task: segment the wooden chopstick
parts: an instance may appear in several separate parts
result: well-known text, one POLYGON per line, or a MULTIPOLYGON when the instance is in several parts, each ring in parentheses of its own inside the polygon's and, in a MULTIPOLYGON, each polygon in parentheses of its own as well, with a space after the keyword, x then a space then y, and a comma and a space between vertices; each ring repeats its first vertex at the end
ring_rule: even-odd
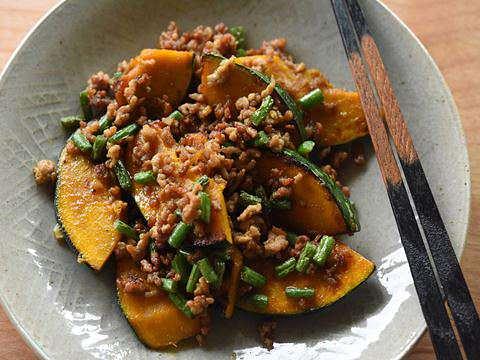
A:
POLYGON ((439 359, 462 359, 458 344, 444 304, 439 286, 436 281, 433 268, 415 218, 400 172, 390 145, 388 135, 380 114, 361 55, 355 32, 350 20, 349 12, 343 0, 331 0, 335 15, 354 80, 358 88, 368 127, 379 165, 399 231, 402 243, 406 253, 412 276, 426 322, 428 326, 436 354, 439 359))
POLYGON ((407 127, 384 66, 378 49, 373 38, 368 29, 362 10, 356 0, 346 0, 350 15, 363 51, 363 58, 368 65, 380 100, 384 110, 386 122, 396 148, 404 174, 431 252, 443 290, 454 320, 466 354, 474 354, 480 357, 480 320, 476 310, 444 224, 441 217, 407 127))

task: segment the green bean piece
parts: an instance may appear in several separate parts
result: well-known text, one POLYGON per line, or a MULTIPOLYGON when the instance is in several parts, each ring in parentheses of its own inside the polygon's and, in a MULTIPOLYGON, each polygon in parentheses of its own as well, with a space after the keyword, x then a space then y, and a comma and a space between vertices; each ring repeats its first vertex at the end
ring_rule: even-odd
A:
POLYGON ((230 27, 229 31, 235 38, 237 45, 237 49, 245 49, 246 43, 246 34, 244 29, 243 26, 237 26, 235 27, 230 27))
POLYGON ((193 314, 189 307, 186 304, 186 300, 181 294, 177 293, 169 293, 168 295, 173 304, 180 310, 189 318, 193 318, 193 314))
POLYGON ((286 236, 288 243, 289 241, 290 246, 295 246, 297 239, 298 235, 292 232, 287 231, 287 236, 286 236))
POLYGON ((241 274, 241 280, 255 287, 259 288, 265 285, 266 281, 266 277, 261 274, 246 266, 245 265, 242 269, 241 274))
POLYGON ((324 98, 323 94, 321 90, 317 88, 317 89, 313 90, 307 94, 302 97, 299 101, 303 108, 308 109, 320 104, 323 103, 324 98))
POLYGON ((90 121, 93 117, 92 110, 90 106, 90 102, 87 91, 85 90, 80 93, 79 98, 81 107, 84 117, 86 121, 90 121))
POLYGON ((99 160, 105 155, 107 140, 103 135, 97 135, 93 144, 93 159, 98 161, 99 160))
POLYGON ((316 250, 316 246, 311 242, 307 242, 300 255, 295 268, 298 272, 305 272, 307 268, 310 261, 314 255, 316 250))
POLYGON ((172 112, 168 117, 169 118, 179 121, 182 119, 183 119, 184 115, 178 110, 176 110, 172 112))
POLYGON ((109 138, 109 142, 114 143, 118 143, 129 136, 133 135, 141 128, 136 124, 130 124, 117 132, 109 138))
POLYGON ((177 282, 167 278, 161 278, 162 284, 162 288, 166 291, 170 293, 176 293, 178 290, 178 284, 177 282))
POLYGON ((176 209, 175 211, 175 215, 180 218, 182 218, 182 210, 180 209, 176 209))
POLYGON ((201 185, 203 186, 201 187, 204 187, 208 185, 210 179, 209 178, 207 175, 203 175, 197 179, 196 180, 195 182, 201 185))
POLYGON ((250 304, 256 307, 261 309, 265 309, 267 307, 268 303, 268 296, 267 296, 263 294, 254 294, 250 296, 249 296, 247 300, 250 304))
POLYGON ((136 182, 143 185, 154 183, 156 182, 156 179, 154 174, 153 171, 146 171, 142 172, 139 172, 134 175, 134 178, 135 182, 136 182))
POLYGON ((310 153, 313 149, 315 145, 315 142, 310 140, 308 140, 303 142, 299 145, 299 146, 297 150, 298 153, 304 157, 308 158, 308 157, 310 153))
POLYGON ((200 199, 200 220, 201 220, 205 223, 210 223, 211 215, 211 201, 210 197, 207 192, 201 191, 198 194, 198 195, 200 199))
POLYGON ((288 286, 285 288, 285 292, 286 296, 296 298, 306 298, 313 297, 315 294, 315 290, 312 288, 299 288, 292 286, 288 286))
POLYGON ((320 243, 317 247, 316 253, 315 254, 312 259, 317 265, 321 267, 324 266, 326 261, 330 255, 334 247, 335 243, 335 241, 333 237, 329 236, 323 236, 320 241, 320 243))
POLYGON ((182 221, 180 221, 176 226, 170 236, 168 240, 168 242, 171 246, 175 248, 179 248, 192 228, 192 224, 187 224, 182 221))
POLYGON ((262 199, 260 197, 253 195, 250 194, 242 190, 239 195, 239 200, 241 205, 247 207, 245 206, 251 205, 255 205, 261 203, 262 203, 262 199))
POLYGON ((217 282, 218 281, 218 277, 207 258, 200 259, 197 263, 202 275, 209 284, 213 284, 217 282))
POLYGON ((273 98, 269 95, 263 99, 262 103, 258 109, 251 115, 251 119, 252 123, 256 126, 258 126, 264 121, 272 107, 273 107, 274 102, 273 98))
POLYGON ((256 196, 260 198, 261 200, 262 205, 268 203, 267 198, 267 194, 265 188, 261 185, 257 187, 256 187, 254 191, 255 195, 256 196))
POLYGON ((121 77, 123 74, 121 71, 118 71, 114 73, 112 77, 113 77, 114 81, 115 80, 121 77))
POLYGON ((72 115, 74 116, 70 116, 62 117, 60 120, 61 125, 65 131, 72 131, 79 127, 80 126, 80 122, 84 120, 82 116, 72 115))
POLYGON ((214 288, 219 289, 222 284, 225 271, 226 267, 226 264, 224 260, 218 259, 217 259, 214 264, 214 269, 217 275, 217 281, 213 283, 214 288))
POLYGON ((129 172, 128 171, 121 160, 118 160, 114 166, 114 171, 115 173, 120 186, 122 189, 127 191, 131 189, 132 185, 129 172))
POLYGON ((222 147, 231 147, 236 145, 231 141, 228 140, 226 141, 222 144, 222 147))
POLYGON ((186 285, 188 280, 190 264, 189 264, 187 259, 185 255, 179 252, 174 256, 174 257, 172 261, 172 268, 175 272, 176 273, 180 275, 180 282, 184 285, 186 285))
POLYGON ((201 272, 199 268, 198 264, 194 263, 192 267, 186 286, 186 291, 189 293, 193 293, 196 288, 196 286, 201 276, 201 272))
POLYGON ((296 261, 297 260, 293 257, 292 257, 281 264, 275 267, 275 270, 276 274, 279 278, 283 278, 284 277, 290 273, 295 269, 296 261))
POLYGON ((107 114, 106 114, 102 116, 99 121, 99 133, 102 133, 112 125, 112 120, 108 118, 107 114))
POLYGON ((269 142, 269 138, 267 134, 263 131, 259 131, 254 141, 254 146, 259 147, 265 147, 267 146, 269 142))
POLYGON ((92 145, 88 140, 84 134, 79 130, 78 130, 72 135, 72 140, 76 147, 82 151, 83 152, 88 152, 92 151, 92 145))
POLYGON ((124 222, 120 220, 115 220, 114 225, 115 230, 129 238, 137 240, 139 239, 139 237, 136 231, 130 226, 124 222))
POLYGON ((282 210, 290 210, 292 206, 291 201, 288 199, 278 199, 274 200, 271 200, 270 202, 270 206, 275 209, 282 210))
POLYGON ((225 248, 215 250, 211 252, 212 256, 218 259, 218 260, 229 261, 231 257, 230 256, 228 247, 223 247, 225 248))

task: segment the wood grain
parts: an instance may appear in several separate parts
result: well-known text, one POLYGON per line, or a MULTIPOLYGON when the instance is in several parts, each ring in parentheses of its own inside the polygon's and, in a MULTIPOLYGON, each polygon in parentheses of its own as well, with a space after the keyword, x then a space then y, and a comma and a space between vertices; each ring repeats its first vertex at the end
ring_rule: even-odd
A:
MULTIPOLYGON (((427 48, 439 67, 451 89, 460 113, 465 132, 467 136, 472 178, 472 209, 467 244, 461 263, 466 279, 478 309, 480 305, 480 268, 479 264, 480 254, 480 135, 480 123, 477 119, 480 109, 480 45, 480 2, 468 0, 384 0, 385 4, 391 8, 412 30, 427 48)), ((26 33, 47 10, 58 0, 0 0, 0 70, 5 65, 9 57, 26 33)), ((3 311, 0 308, 0 359, 32 359, 36 358, 10 323, 3 311)), ((423 360, 434 359, 434 354, 428 335, 424 335, 407 357, 410 360, 423 360)))

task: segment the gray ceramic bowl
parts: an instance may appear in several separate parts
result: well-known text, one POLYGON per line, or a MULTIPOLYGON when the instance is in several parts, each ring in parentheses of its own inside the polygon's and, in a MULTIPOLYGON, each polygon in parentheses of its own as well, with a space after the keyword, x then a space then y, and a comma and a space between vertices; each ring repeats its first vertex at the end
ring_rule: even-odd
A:
MULTIPOLYGON (((316 313, 279 320, 275 349, 269 352, 259 346, 255 329, 258 317, 239 312, 232 321, 216 320, 207 347, 201 349, 188 345, 175 352, 156 354, 148 350, 136 339, 116 305, 111 268, 99 275, 77 263, 69 249, 57 245, 50 232, 55 222, 52 201, 49 195, 36 188, 30 170, 37 159, 57 157, 66 137, 58 124, 59 117, 79 111, 77 96, 89 74, 100 69, 111 72, 119 60, 131 57, 144 47, 153 47, 160 32, 172 18, 185 30, 199 24, 214 24, 221 21, 231 25, 243 25, 248 31, 248 42, 255 46, 263 39, 285 36, 289 41, 289 50, 299 59, 324 71, 335 85, 353 88, 334 18, 328 1, 238 1, 138 0, 101 0, 93 1, 69 0, 59 5, 32 31, 7 66, 0 81, 0 149, 2 153, 0 179, 1 223, 0 270, 1 301, 11 319, 35 351, 44 359, 144 359, 148 357, 185 359, 228 358, 235 352, 237 358, 284 359, 395 359, 404 355, 425 329, 425 325, 410 274, 374 156, 370 152, 366 168, 351 175, 348 181, 360 214, 363 230, 345 241, 377 264, 376 273, 364 284, 339 303, 316 313)), ((469 209, 470 185, 467 155, 459 118, 449 90, 433 61, 412 33, 387 9, 377 1, 361 1, 380 48, 429 180, 456 250, 460 255, 465 239, 469 209)))

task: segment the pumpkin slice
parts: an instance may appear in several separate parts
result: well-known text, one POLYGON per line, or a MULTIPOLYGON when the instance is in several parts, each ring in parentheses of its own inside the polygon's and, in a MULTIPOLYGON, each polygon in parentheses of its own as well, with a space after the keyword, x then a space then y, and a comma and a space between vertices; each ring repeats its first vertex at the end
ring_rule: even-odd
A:
POLYGON ((299 72, 289 66, 279 56, 257 55, 237 58, 235 61, 248 67, 258 68, 268 76, 272 76, 296 101, 315 88, 321 88, 324 95, 324 103, 305 112, 305 121, 313 123, 319 122, 322 126, 322 132, 315 139, 319 145, 328 146, 346 143, 368 134, 368 129, 358 93, 334 88, 318 69, 305 69, 299 72))
POLYGON ((111 254, 121 236, 114 228, 114 222, 122 217, 124 207, 121 201, 111 201, 111 197, 108 191, 109 186, 107 177, 101 176, 94 169, 94 164, 87 155, 79 154, 71 154, 64 148, 59 159, 58 170, 58 176, 55 194, 55 207, 58 222, 61 226, 66 236, 67 243, 80 254, 82 260, 96 270, 100 270, 111 254), (91 186, 96 182, 103 185, 95 187, 95 192, 91 186))
POLYGON ((290 315, 302 313, 322 308, 331 304, 343 297, 367 279, 372 273, 374 269, 374 264, 344 244, 337 242, 334 249, 325 266, 309 274, 300 273, 295 271, 283 278, 278 278, 275 273, 274 267, 279 264, 272 260, 255 262, 249 266, 266 277, 266 284, 256 292, 269 296, 268 305, 263 309, 256 307, 243 298, 236 304, 241 308, 248 311, 273 315, 290 315), (315 289, 315 295, 311 298, 306 298, 301 302, 297 299, 285 296, 285 289, 288 285, 300 288, 308 287, 315 289), (333 263, 337 257, 337 264, 333 263))
POLYGON ((143 49, 139 55, 131 60, 129 65, 129 69, 119 80, 116 95, 116 99, 119 105, 125 105, 127 102, 124 95, 124 90, 132 79, 139 78, 142 74, 150 75, 149 92, 143 87, 136 92, 137 97, 147 97, 147 98, 167 96, 169 102, 173 107, 177 107, 185 96, 193 73, 193 53, 191 52, 160 49, 143 49))
MULTIPOLYGON (((168 346, 173 345, 182 340, 193 336, 199 333, 201 327, 200 320, 193 318, 189 318, 180 311, 171 301, 166 293, 162 291, 155 295, 150 297, 146 297, 142 294, 129 293, 125 292, 122 288, 117 286, 119 304, 123 313, 131 326, 142 343, 151 348, 156 349, 168 346)), ((130 277, 145 279, 145 274, 137 266, 130 257, 126 257, 117 261, 117 279, 119 282, 130 277)))
MULTIPOLYGON (((218 204, 218 207, 211 206, 211 215, 210 222, 206 230, 205 238, 201 238, 195 239, 195 243, 199 245, 203 244, 206 245, 226 240, 232 244, 232 235, 225 200, 223 194, 225 184, 218 182, 211 178, 207 187, 206 191, 209 195, 212 202, 218 204)), ((157 214, 161 211, 163 206, 160 194, 162 189, 157 183, 153 184, 145 185, 133 182, 132 194, 140 210, 150 225, 154 225, 157 214)), ((163 152, 169 155, 172 164, 181 165, 176 153, 175 145, 167 146, 161 139, 162 124, 159 120, 148 125, 158 133, 156 146, 149 148, 152 155, 158 152, 163 152)), ((126 161, 127 170, 133 175, 141 170, 140 164, 135 162, 133 156, 133 148, 139 144, 140 138, 139 133, 130 144, 127 150, 126 161)), ((187 175, 178 181, 187 189, 192 186, 194 181, 204 174, 198 171, 188 171, 187 175)), ((197 157, 202 156, 202 148, 203 142, 207 139, 192 139, 192 145, 198 149, 197 157)), ((198 136, 204 136, 199 133, 198 136)))
MULTIPOLYGON (((212 82, 208 80, 208 76, 214 73, 223 61, 228 61, 220 56, 212 54, 207 54, 202 57, 202 62, 201 83, 199 87, 199 92, 203 94, 208 104, 213 105, 220 103, 224 103, 229 99, 233 104, 239 98, 247 95, 251 93, 261 93, 271 81, 269 77, 255 70, 236 63, 229 70, 225 72, 223 81, 212 82)), ((282 87, 277 84, 275 90, 272 94, 278 104, 287 109, 291 110, 301 139, 306 139, 306 133, 303 121, 303 113, 294 100, 282 87)), ((234 60, 239 61, 241 57, 234 60)))
POLYGON ((292 186, 292 194, 290 198, 292 205, 291 210, 275 210, 271 213, 273 222, 299 232, 304 233, 311 231, 322 234, 333 235, 359 231, 360 227, 355 209, 352 204, 345 196, 341 190, 330 177, 317 166, 293 151, 286 149, 282 153, 264 152, 261 158, 257 160, 256 169, 258 175, 255 180, 260 184, 266 184, 270 178, 271 170, 275 168, 281 170, 285 176, 293 177, 300 173, 303 177, 292 186))

